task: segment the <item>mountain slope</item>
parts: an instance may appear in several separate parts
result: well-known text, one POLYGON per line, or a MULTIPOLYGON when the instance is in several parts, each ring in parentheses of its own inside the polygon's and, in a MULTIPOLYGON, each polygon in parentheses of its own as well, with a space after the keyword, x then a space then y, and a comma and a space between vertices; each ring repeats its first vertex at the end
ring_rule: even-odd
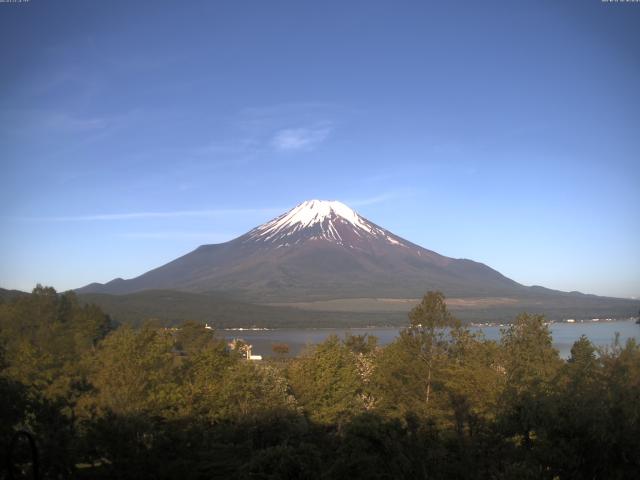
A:
POLYGON ((406 322, 406 312, 347 312, 311 311, 285 306, 275 306, 251 304, 218 294, 202 294, 164 290, 148 290, 131 294, 115 295, 93 293, 79 294, 80 302, 97 305, 117 322, 138 325, 149 319, 153 319, 166 326, 176 326, 187 320, 197 321, 213 325, 217 328, 252 327, 280 328, 285 327, 330 327, 359 325, 363 326, 395 324, 402 325, 406 322))
POLYGON ((27 295, 29 294, 26 292, 21 291, 17 290, 10 290, 2 288, 0 288, 0 302, 5 301, 9 301, 17 297, 27 295))
MULTIPOLYGON (((166 325, 178 325, 187 319, 212 324, 217 328, 244 327, 267 327, 272 328, 295 327, 326 327, 405 326, 407 322, 407 313, 420 299, 349 299, 309 302, 304 304, 288 303, 274 305, 252 304, 221 294, 203 294, 163 290, 148 290, 130 294, 116 295, 90 293, 78 295, 81 302, 98 305, 117 322, 139 325, 147 319, 155 319, 166 325)), ((550 297, 462 299, 447 298, 448 307, 455 316, 465 322, 510 322, 522 311, 544 314, 550 319, 627 318, 636 313, 639 306, 637 301, 588 296, 578 296, 566 294, 550 297)))
POLYGON ((291 210, 235 239, 221 244, 205 245, 169 263, 130 280, 116 279, 106 284, 91 284, 79 289, 80 293, 98 293, 123 294, 152 289, 169 289, 200 293, 213 292, 233 293, 253 301, 287 301, 380 296, 406 298, 418 297, 428 290, 442 290, 448 297, 526 295, 528 289, 487 266, 470 260, 449 258, 414 244, 371 222, 340 202, 312 200, 302 203, 291 210))

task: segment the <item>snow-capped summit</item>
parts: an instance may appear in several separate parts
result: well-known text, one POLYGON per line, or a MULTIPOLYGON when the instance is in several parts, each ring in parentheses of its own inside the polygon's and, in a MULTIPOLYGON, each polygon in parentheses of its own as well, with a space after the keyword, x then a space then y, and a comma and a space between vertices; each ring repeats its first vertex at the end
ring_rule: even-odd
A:
POLYGON ((289 226, 294 226, 299 223, 301 227, 306 227, 317 223, 321 223, 326 219, 331 219, 336 216, 350 223, 354 226, 363 229, 368 230, 368 225, 357 213, 346 205, 338 201, 313 200, 309 200, 301 203, 288 212, 266 224, 276 229, 289 226))
POLYGON ((358 247, 357 242, 367 239, 373 239, 382 240, 395 245, 404 245, 400 238, 370 222, 346 205, 338 201, 314 200, 303 202, 289 211, 249 232, 247 236, 247 241, 257 241, 273 243, 280 247, 290 246, 309 240, 323 240, 354 248, 358 247))

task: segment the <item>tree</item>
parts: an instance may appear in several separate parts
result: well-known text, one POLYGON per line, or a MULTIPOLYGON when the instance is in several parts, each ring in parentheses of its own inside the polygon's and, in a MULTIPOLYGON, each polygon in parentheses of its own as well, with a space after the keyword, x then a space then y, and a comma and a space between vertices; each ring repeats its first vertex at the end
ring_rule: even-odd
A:
POLYGON ((354 355, 336 336, 332 335, 293 363, 288 370, 288 375, 294 394, 296 398, 312 420, 325 424, 336 424, 364 410, 361 395, 363 388, 363 384, 357 370, 354 355))
POLYGON ((181 398, 179 386, 180 377, 177 359, 173 351, 173 339, 170 333, 162 329, 158 329, 150 325, 146 325, 138 330, 125 326, 110 334, 100 345, 95 355, 89 360, 91 363, 89 380, 96 390, 93 401, 99 410, 111 411, 117 414, 131 414, 150 413, 168 416, 177 409, 181 398))
POLYGON ((399 338, 385 347, 376 359, 371 386, 376 403, 376 410, 387 417, 404 418, 408 416, 417 416, 421 419, 426 418, 428 410, 425 402, 426 392, 427 365, 418 359, 420 345, 416 345, 415 338, 410 336, 406 331, 402 331, 399 338))
POLYGON ((353 335, 348 333, 345 338, 344 342, 346 347, 350 349, 353 353, 358 354, 369 354, 373 352, 376 348, 378 344, 378 337, 370 335, 365 333, 364 335, 353 335))
POLYGON ((551 333, 542 315, 532 315, 522 312, 507 329, 502 330, 501 345, 507 383, 517 391, 523 390, 536 385, 542 388, 550 384, 562 364, 558 351, 554 348, 551 333))
POLYGON ((407 444, 406 432, 397 420, 387 421, 378 415, 371 413, 366 413, 356 417, 346 425, 341 434, 340 443, 331 467, 325 478, 372 479, 388 479, 417 478, 411 470, 411 461, 409 457, 411 446, 407 444))
POLYGON ((465 434, 465 427, 469 436, 476 434, 478 430, 494 420, 499 406, 499 398, 505 384, 503 372, 498 368, 499 358, 499 350, 496 342, 486 340, 481 333, 473 333, 465 328, 455 328, 451 331, 452 339, 447 352, 447 359, 442 369, 443 380, 442 389, 448 398, 452 416, 452 425, 459 436, 465 434))
POLYGON ((205 349, 213 347, 216 341, 213 331, 206 328, 202 323, 191 321, 186 321, 180 325, 175 334, 175 345, 177 349, 189 355, 197 353, 205 349))
POLYGON ((239 361, 227 369, 218 389, 216 397, 212 399, 211 418, 248 422, 278 413, 295 410, 296 402, 289 389, 289 385, 279 369, 268 365, 259 365, 253 362, 239 361))
POLYGON ((612 471, 609 478, 636 478, 640 470, 640 443, 638 439, 640 428, 640 364, 640 346, 634 338, 628 339, 624 346, 620 345, 617 335, 613 347, 601 350, 600 355, 603 367, 604 396, 599 401, 606 401, 607 415, 607 426, 606 435, 608 448, 607 455, 601 465, 601 472, 612 471))
POLYGON ((31 295, 20 296, 0 306, 0 342, 5 343, 7 364, 6 375, 26 385, 34 386, 42 394, 51 399, 64 398, 68 403, 73 404, 78 394, 77 387, 84 383, 84 375, 79 360, 85 353, 94 349, 99 341, 112 329, 110 318, 94 305, 81 305, 73 291, 59 294, 52 288, 38 285, 31 295))
POLYGON ((567 362, 568 375, 575 380, 590 378, 594 374, 600 363, 596 354, 596 348, 586 336, 582 335, 573 345, 570 351, 571 355, 567 362))
POLYGON ((505 387, 501 400, 503 406, 499 420, 500 432, 507 438, 512 438, 516 447, 515 456, 519 456, 526 470, 547 461, 552 452, 552 443, 545 434, 545 425, 549 418, 554 418, 556 409, 552 396, 562 363, 557 350, 553 347, 551 333, 542 316, 523 313, 518 316, 512 325, 502 331, 501 348, 502 363, 500 367, 504 369, 505 387))
POLYGON ((409 312, 410 326, 400 332, 399 337, 382 351, 377 358, 371 387, 379 411, 397 417, 417 416, 421 419, 429 418, 429 421, 440 421, 446 416, 449 409, 449 402, 443 388, 446 377, 445 371, 453 338, 450 333, 460 324, 448 311, 443 294, 439 292, 427 292, 421 302, 409 312))
POLYGON ((280 357, 282 357, 288 354, 290 349, 289 350, 289 345, 285 343, 277 343, 272 345, 272 351, 280 357))
POLYGON ((425 404, 429 404, 431 390, 433 363, 444 343, 444 328, 458 326, 459 322, 450 313, 447 308, 444 295, 440 292, 429 291, 425 294, 421 302, 409 312, 410 325, 407 338, 412 340, 418 351, 418 357, 427 367, 426 390, 425 404))

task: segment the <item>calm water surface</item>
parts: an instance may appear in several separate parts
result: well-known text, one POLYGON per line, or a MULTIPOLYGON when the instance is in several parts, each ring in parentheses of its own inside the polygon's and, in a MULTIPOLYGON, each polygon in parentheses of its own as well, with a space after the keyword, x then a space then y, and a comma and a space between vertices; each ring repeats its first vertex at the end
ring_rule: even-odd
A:
MULTIPOLYGON (((253 354, 268 356, 272 356, 272 346, 277 343, 285 343, 289 345, 291 355, 297 355, 305 346, 320 343, 332 334, 343 338, 345 334, 359 335, 368 334, 378 337, 379 344, 385 345, 393 341, 398 335, 401 328, 395 327, 375 327, 369 328, 282 329, 254 331, 249 330, 237 331, 224 331, 225 339, 240 338, 253 345, 253 354)), ((561 356, 567 358, 570 354, 571 345, 584 333, 596 346, 611 345, 617 331, 620 335, 620 339, 623 344, 630 338, 634 338, 640 343, 640 325, 635 324, 633 320, 623 321, 571 323, 555 323, 550 326, 555 348, 559 350, 561 356)), ((475 328, 482 331, 487 339, 496 340, 500 339, 500 329, 505 327, 492 326, 475 328)))

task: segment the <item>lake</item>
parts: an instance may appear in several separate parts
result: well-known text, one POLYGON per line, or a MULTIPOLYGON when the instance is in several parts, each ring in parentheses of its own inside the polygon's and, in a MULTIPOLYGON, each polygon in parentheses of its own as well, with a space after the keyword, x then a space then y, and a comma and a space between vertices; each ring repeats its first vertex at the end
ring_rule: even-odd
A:
MULTIPOLYGON (((272 345, 278 343, 285 343, 289 345, 291 355, 298 355, 305 346, 320 343, 331 335, 337 335, 342 338, 348 333, 355 335, 369 334, 377 337, 380 345, 385 345, 393 341, 398 335, 401 328, 395 327, 372 327, 370 328, 329 328, 307 329, 303 328, 262 330, 225 330, 221 332, 226 339, 241 338, 253 346, 253 355, 272 356, 272 345)), ((571 346, 583 333, 597 346, 605 346, 611 344, 616 333, 619 333, 622 344, 629 338, 634 338, 640 343, 640 325, 636 324, 633 319, 622 321, 613 321, 565 323, 552 323, 550 327, 553 337, 553 344, 563 358, 569 358, 571 346)), ((482 331, 487 339, 499 340, 501 326, 472 327, 472 329, 482 331)))

